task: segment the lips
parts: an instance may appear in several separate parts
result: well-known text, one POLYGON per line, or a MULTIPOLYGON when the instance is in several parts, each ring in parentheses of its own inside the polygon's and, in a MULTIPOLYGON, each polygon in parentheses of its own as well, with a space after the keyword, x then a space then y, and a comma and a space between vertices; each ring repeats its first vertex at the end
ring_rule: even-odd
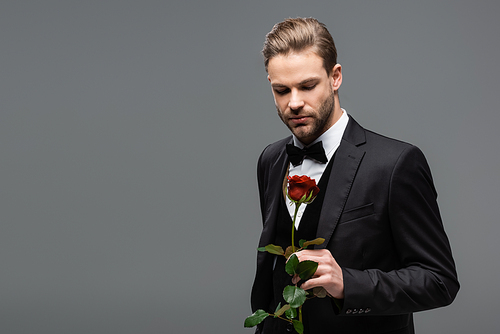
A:
POLYGON ((293 124, 298 125, 306 123, 310 117, 308 116, 300 116, 296 117, 292 117, 289 119, 293 124))

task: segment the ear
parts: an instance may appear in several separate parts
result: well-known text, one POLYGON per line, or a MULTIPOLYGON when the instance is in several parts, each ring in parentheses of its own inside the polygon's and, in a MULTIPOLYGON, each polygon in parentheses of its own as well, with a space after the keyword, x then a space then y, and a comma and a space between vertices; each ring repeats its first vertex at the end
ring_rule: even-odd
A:
POLYGON ((333 68, 330 75, 330 78, 333 90, 336 91, 339 89, 342 83, 342 67, 340 64, 336 64, 333 68))
POLYGON ((270 83, 271 81, 270 76, 268 74, 267 78, 270 83))

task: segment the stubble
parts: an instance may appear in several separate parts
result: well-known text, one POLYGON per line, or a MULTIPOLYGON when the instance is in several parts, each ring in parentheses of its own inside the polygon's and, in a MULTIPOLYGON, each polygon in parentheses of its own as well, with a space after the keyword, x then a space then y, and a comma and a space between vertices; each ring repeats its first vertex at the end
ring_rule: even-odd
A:
MULTIPOLYGON (((323 101, 318 110, 312 113, 313 117, 313 122, 308 130, 305 125, 300 125, 295 127, 291 126, 277 105, 276 106, 277 111, 280 118, 283 122, 296 137, 302 142, 312 141, 319 137, 322 134, 329 128, 331 124, 328 124, 332 117, 334 111, 335 103, 334 92, 332 91, 330 95, 323 101)), ((307 116, 311 116, 311 112, 304 115, 307 116)))

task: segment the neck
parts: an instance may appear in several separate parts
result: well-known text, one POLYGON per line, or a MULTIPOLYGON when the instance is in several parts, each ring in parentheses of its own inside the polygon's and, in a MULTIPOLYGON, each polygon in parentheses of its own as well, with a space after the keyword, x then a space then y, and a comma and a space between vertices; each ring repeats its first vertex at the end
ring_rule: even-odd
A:
POLYGON ((333 109, 332 119, 328 128, 329 128, 335 124, 340 118, 342 116, 343 112, 341 108, 339 98, 338 93, 339 92, 335 91, 334 96, 334 111, 333 109))

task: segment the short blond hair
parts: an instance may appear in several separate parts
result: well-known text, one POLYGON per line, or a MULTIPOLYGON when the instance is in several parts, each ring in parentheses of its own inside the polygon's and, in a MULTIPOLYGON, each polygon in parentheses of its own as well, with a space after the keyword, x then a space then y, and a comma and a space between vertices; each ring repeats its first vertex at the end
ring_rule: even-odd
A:
POLYGON ((337 51, 332 37, 324 24, 313 18, 289 18, 275 25, 272 29, 266 36, 262 52, 265 62, 265 68, 267 72, 270 59, 278 55, 287 55, 293 52, 299 52, 312 47, 314 52, 323 59, 323 66, 329 75, 333 68, 337 63, 337 51))

